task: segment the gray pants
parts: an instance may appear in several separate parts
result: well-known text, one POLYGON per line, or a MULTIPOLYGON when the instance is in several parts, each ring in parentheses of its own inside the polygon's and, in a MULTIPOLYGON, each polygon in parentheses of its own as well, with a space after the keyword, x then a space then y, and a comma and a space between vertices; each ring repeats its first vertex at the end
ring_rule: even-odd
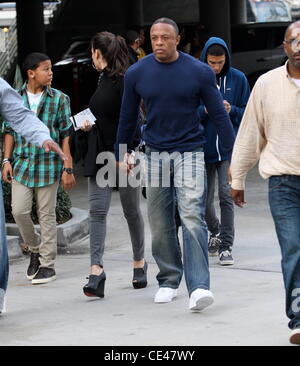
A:
POLYGON ((206 220, 209 231, 214 235, 220 233, 219 238, 222 242, 218 252, 225 250, 230 250, 230 248, 233 244, 234 238, 234 206, 230 191, 230 186, 228 180, 228 175, 229 161, 221 161, 214 163, 206 163, 207 179, 207 193, 206 216, 206 220), (218 175, 218 192, 221 215, 221 221, 217 218, 214 204, 215 182, 216 172, 218 175))
MULTIPOLYGON (((103 267, 103 256, 105 244, 106 230, 106 220, 111 201, 112 187, 98 187, 95 177, 90 177, 88 186, 90 209, 90 241, 91 265, 98 265, 103 267)), ((124 215, 127 221, 132 244, 133 256, 133 260, 138 261, 142 260, 144 257, 144 223, 140 207, 141 187, 133 188, 129 186, 127 187, 119 187, 119 193, 124 215)))

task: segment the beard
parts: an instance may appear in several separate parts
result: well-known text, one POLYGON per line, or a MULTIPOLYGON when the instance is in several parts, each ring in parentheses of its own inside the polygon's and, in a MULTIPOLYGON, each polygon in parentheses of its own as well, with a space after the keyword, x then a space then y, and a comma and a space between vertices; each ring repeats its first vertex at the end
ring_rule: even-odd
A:
POLYGON ((300 59, 293 59, 292 62, 293 66, 297 68, 300 68, 300 59))

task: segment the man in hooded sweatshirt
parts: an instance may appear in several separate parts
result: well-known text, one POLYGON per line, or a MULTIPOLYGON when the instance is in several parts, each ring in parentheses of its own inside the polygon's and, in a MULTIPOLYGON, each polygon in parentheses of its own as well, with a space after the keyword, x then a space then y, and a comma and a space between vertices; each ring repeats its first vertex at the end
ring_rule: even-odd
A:
MULTIPOLYGON (((204 128, 206 141, 204 153, 207 176, 207 183, 208 189, 207 193, 206 220, 210 234, 209 243, 209 256, 215 256, 219 255, 219 261, 221 265, 233 265, 234 261, 232 255, 232 247, 234 239, 234 208, 233 201, 230 194, 230 187, 228 177, 228 172, 230 161, 230 157, 225 151, 219 139, 215 126, 208 113, 204 104, 201 104, 199 108, 199 115, 204 128), (216 214, 214 204, 215 183, 216 173, 218 176, 218 190, 221 216, 219 220, 216 214)), ((230 54, 227 45, 222 39, 215 37, 211 37, 206 43, 203 49, 200 59, 211 67, 215 73, 218 88, 223 98, 225 108, 228 113, 234 129, 237 133, 250 93, 249 85, 244 73, 232 67, 230 54)))

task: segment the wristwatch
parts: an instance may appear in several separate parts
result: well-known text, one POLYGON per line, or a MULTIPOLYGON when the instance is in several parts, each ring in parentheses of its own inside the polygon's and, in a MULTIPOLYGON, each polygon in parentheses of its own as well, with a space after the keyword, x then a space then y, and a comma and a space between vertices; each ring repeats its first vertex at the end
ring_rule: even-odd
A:
POLYGON ((74 172, 72 168, 63 168, 63 171, 67 172, 69 174, 73 174, 74 172))

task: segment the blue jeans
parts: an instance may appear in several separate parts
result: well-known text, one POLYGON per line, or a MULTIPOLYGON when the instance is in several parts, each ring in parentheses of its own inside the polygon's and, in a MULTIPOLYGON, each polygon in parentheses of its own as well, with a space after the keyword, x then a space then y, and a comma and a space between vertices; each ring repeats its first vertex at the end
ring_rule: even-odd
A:
POLYGON ((219 253, 225 250, 231 251, 231 247, 233 246, 234 236, 234 206, 230 191, 230 186, 228 180, 228 175, 229 161, 221 161, 214 163, 206 163, 207 181, 208 188, 207 191, 206 218, 208 229, 212 235, 220 234, 219 238, 221 241, 219 248, 219 253), (217 216, 214 205, 215 184, 216 172, 218 175, 218 191, 220 210, 220 221, 217 216))
POLYGON ((276 229, 277 235, 281 249, 282 259, 281 263, 286 294, 286 314, 290 320, 289 327, 293 330, 296 326, 300 326, 300 176, 283 175, 281 176, 272 176, 269 180, 269 202, 276 229))
POLYGON ((196 288, 209 289, 210 281, 208 259, 208 236, 205 218, 206 192, 206 177, 203 152, 202 147, 192 152, 183 154, 178 153, 170 162, 167 152, 165 156, 154 156, 155 151, 147 147, 146 151, 147 161, 147 194, 148 214, 152 239, 152 254, 159 268, 157 279, 160 287, 178 288, 184 271, 187 288, 190 295, 196 288), (183 264, 181 257, 181 252, 177 242, 175 215, 175 206, 176 198, 183 231, 183 264), (169 174, 169 186, 164 178, 165 173, 169 174))
POLYGON ((8 278, 9 265, 8 264, 8 256, 6 238, 5 217, 3 201, 2 184, 1 178, 0 180, 0 312, 2 311, 3 301, 5 292, 7 288, 8 278))

